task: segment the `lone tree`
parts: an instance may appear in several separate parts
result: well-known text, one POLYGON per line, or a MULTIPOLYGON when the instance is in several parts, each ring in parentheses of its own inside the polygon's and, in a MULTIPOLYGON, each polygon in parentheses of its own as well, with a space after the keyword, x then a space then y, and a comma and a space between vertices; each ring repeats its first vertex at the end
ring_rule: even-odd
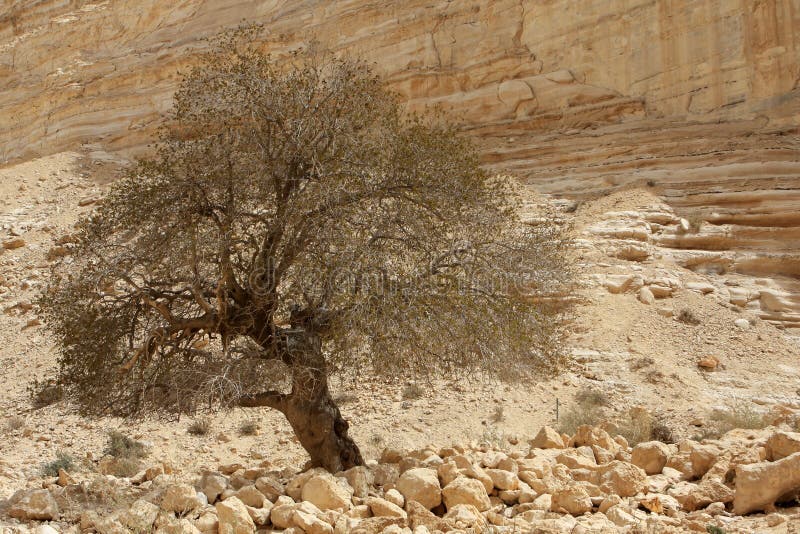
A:
POLYGON ((364 462, 328 389, 332 373, 404 376, 431 376, 481 370, 491 373, 553 368, 562 361, 560 309, 554 297, 569 279, 564 240, 549 219, 526 225, 520 218, 520 203, 513 181, 488 175, 468 141, 440 121, 404 115, 396 95, 388 92, 366 62, 305 51, 277 61, 235 36, 221 40, 199 67, 186 76, 175 96, 175 106, 149 159, 139 160, 113 187, 101 207, 82 223, 72 265, 57 267, 41 302, 47 323, 60 344, 60 383, 84 413, 125 415, 188 413, 210 406, 272 407, 285 415, 314 464, 335 472, 364 462))

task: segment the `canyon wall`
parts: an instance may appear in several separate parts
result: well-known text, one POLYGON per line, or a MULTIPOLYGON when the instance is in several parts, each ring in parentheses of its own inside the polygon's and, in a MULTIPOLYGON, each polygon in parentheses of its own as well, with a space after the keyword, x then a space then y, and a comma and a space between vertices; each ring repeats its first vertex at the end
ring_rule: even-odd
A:
POLYGON ((386 0, 112 0, 4 0, 0 13, 0 162, 24 159, 89 145, 127 155, 143 148, 170 102, 181 71, 190 67, 193 55, 207 45, 203 38, 243 21, 262 22, 267 30, 267 46, 277 54, 314 38, 335 49, 353 51, 373 61, 413 110, 436 105, 450 112, 477 139, 488 166, 511 170, 541 191, 578 200, 633 185, 651 188, 685 217, 706 221, 701 231, 665 244, 688 252, 687 266, 696 270, 731 271, 779 281, 785 292, 777 320, 800 324, 800 0, 407 0, 399 3, 386 0))

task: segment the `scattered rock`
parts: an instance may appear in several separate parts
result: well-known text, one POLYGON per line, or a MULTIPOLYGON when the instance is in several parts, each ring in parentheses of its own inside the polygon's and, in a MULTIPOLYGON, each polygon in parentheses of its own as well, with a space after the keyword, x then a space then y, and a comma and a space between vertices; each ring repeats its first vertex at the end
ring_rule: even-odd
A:
POLYGON ((663 443, 656 441, 651 441, 637 444, 632 450, 631 457, 631 463, 643 469, 647 475, 652 475, 661 473, 667 462, 670 452, 669 447, 663 443))
POLYGON ((564 443, 559 433, 549 426, 544 426, 539 431, 534 439, 530 443, 531 448, 538 449, 560 449, 564 448, 564 443))
POLYGON ((21 490, 14 494, 9 500, 10 506, 7 513, 10 517, 25 520, 55 520, 59 518, 59 508, 57 502, 49 491, 45 489, 28 491, 21 490))
POLYGON ((436 471, 426 468, 417 468, 408 470, 401 475, 397 482, 397 488, 404 498, 408 501, 414 501, 418 502, 428 509, 432 509, 439 505, 442 501, 442 491, 439 479, 436 471))
POLYGON ((335 477, 325 472, 316 475, 312 477, 303 485, 302 492, 302 500, 311 502, 321 510, 332 510, 345 511, 351 507, 351 500, 353 495, 353 491, 344 479, 335 477))
POLYGON ((573 515, 581 515, 592 510, 592 503, 591 498, 587 491, 583 487, 575 485, 571 485, 552 492, 551 500, 551 510, 555 512, 566 513, 573 515))
POLYGON ((196 509, 204 504, 198 496, 197 492, 192 486, 185 484, 175 484, 167 487, 163 493, 161 508, 168 512, 185 513, 196 509))
POLYGON ((736 466, 735 492, 733 502, 734 514, 743 515, 755 511, 772 509, 777 500, 794 499, 800 491, 800 451, 773 462, 765 462, 736 466))
POLYGON ((230 497, 224 501, 216 503, 215 507, 218 518, 218 522, 219 534, 253 534, 256 530, 256 526, 249 514, 246 506, 242 501, 235 497, 230 497))
POLYGON ((479 481, 471 478, 463 477, 458 477, 447 485, 442 491, 442 494, 445 505, 448 510, 459 504, 468 504, 474 506, 481 512, 488 510, 491 504, 484 485, 479 481))
POLYGON ((26 244, 25 240, 21 238, 11 238, 13 239, 5 240, 2 244, 3 248, 7 250, 12 250, 24 247, 26 244))

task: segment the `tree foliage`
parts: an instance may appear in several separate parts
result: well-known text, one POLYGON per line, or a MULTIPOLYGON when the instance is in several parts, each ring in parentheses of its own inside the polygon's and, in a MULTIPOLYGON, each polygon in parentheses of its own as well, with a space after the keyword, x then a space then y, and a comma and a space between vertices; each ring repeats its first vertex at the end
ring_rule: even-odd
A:
POLYGON ((242 42, 242 33, 221 39, 200 65, 186 77, 175 96, 175 106, 151 157, 138 161, 114 186, 100 208, 82 223, 79 249, 74 264, 57 270, 42 302, 48 325, 60 341, 60 380, 85 412, 130 415, 158 412, 190 412, 207 405, 254 402, 280 408, 308 368, 325 371, 313 379, 325 381, 329 372, 427 376, 476 370, 495 373, 518 369, 551 369, 561 363, 562 308, 555 304, 571 278, 563 237, 551 220, 525 225, 520 216, 521 200, 513 180, 488 175, 469 141, 442 120, 405 115, 399 101, 366 62, 305 50, 278 60, 242 42))

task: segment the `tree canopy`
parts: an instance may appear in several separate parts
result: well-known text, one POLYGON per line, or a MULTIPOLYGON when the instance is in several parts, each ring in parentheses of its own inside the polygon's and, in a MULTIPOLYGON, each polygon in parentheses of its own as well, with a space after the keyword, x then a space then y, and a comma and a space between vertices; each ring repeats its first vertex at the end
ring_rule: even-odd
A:
MULTIPOLYGON (((152 155, 135 163, 113 187, 101 206, 81 224, 79 246, 72 265, 58 267, 42 302, 46 320, 60 345, 60 380, 84 412, 126 414, 190 412, 212 405, 270 406, 284 411, 297 432, 328 424, 317 420, 293 421, 292 409, 300 412, 321 401, 332 414, 333 433, 346 434, 346 425, 329 397, 326 380, 330 372, 425 376, 478 370, 494 374, 524 367, 537 370, 556 368, 563 358, 561 308, 553 300, 571 279, 564 238, 551 220, 526 225, 520 217, 521 199, 513 180, 487 174, 469 140, 441 119, 406 115, 399 99, 365 61, 307 50, 277 59, 242 41, 240 34, 222 39, 184 79, 152 155)), ((349 455, 312 460, 331 469, 361 462, 356 450, 349 455)), ((318 435, 300 440, 308 450, 318 435)))

